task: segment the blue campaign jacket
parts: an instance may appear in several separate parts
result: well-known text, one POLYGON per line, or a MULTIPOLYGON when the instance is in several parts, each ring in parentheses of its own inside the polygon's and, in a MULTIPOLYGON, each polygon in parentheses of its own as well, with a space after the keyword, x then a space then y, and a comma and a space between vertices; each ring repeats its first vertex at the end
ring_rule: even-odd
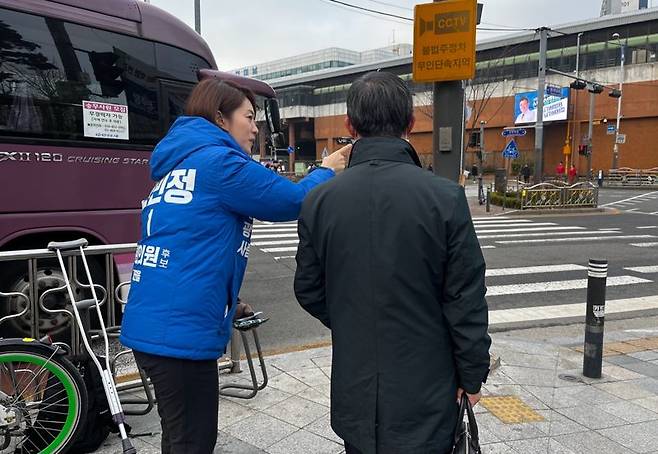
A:
POLYGON ((335 175, 330 169, 318 169, 296 184, 278 175, 251 159, 228 133, 203 118, 182 116, 178 118, 162 141, 156 146, 151 159, 151 178, 157 182, 150 195, 142 203, 142 232, 134 264, 129 295, 123 320, 120 340, 126 346, 142 352, 169 357, 199 360, 219 358, 224 351, 230 336, 235 305, 247 263, 253 218, 270 221, 286 221, 297 219, 304 197, 311 189, 335 175))

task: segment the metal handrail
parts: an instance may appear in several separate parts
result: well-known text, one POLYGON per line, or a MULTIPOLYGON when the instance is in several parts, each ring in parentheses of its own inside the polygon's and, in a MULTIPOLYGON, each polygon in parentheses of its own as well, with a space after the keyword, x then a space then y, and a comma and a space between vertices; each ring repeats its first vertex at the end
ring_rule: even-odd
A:
MULTIPOLYGON (((56 258, 56 253, 47 249, 33 249, 29 250, 0 251, 0 262, 17 261, 26 261, 28 267, 29 293, 15 292, 9 292, 3 293, 0 288, 0 297, 16 297, 24 299, 28 303, 26 308, 19 313, 8 315, 0 318, 0 329, 4 322, 31 313, 31 337, 38 339, 42 338, 45 333, 41 333, 39 328, 40 314, 45 313, 65 313, 69 319, 73 321, 73 314, 66 309, 48 309, 43 303, 45 296, 62 290, 65 287, 49 289, 37 298, 31 298, 31 295, 38 295, 37 276, 37 264, 39 260, 56 258)), ((134 253, 137 246, 136 242, 110 245, 93 245, 85 248, 85 256, 105 256, 105 280, 110 291, 99 284, 94 284, 95 288, 101 287, 103 294, 103 298, 101 302, 107 306, 105 313, 107 332, 120 333, 120 324, 118 324, 114 306, 116 302, 124 306, 126 302, 121 295, 121 290, 130 285, 130 281, 115 283, 113 255, 124 253, 134 253)), ((234 333, 230 343, 230 357, 220 362, 220 369, 230 369, 231 373, 240 372, 240 336, 234 333)), ((67 264, 71 276, 76 276, 76 258, 80 255, 79 250, 61 250, 62 256, 68 257, 67 264)), ((79 351, 77 328, 71 323, 71 347, 74 354, 79 351)), ((77 278, 72 280, 72 284, 81 288, 90 288, 89 284, 80 283, 77 278)))

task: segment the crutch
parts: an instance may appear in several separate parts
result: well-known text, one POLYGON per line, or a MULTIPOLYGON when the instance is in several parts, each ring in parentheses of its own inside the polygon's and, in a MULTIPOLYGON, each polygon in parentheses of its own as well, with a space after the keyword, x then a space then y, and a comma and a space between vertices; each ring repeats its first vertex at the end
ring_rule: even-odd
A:
POLYGON ((119 428, 124 454, 132 454, 137 452, 129 439, 124 425, 125 421, 125 416, 118 397, 116 386, 112 377, 109 361, 109 344, 106 329, 84 250, 88 243, 86 239, 82 238, 77 240, 62 242, 49 242, 48 250, 55 251, 62 271, 68 293, 71 301, 76 322, 80 331, 82 340, 87 351, 99 372, 102 379, 103 386, 114 422, 119 428), (76 301, 62 256, 62 251, 79 249, 80 254, 93 299, 87 299, 76 301), (86 331, 79 310, 87 310, 94 307, 98 316, 105 349, 105 367, 103 367, 90 346, 86 331))

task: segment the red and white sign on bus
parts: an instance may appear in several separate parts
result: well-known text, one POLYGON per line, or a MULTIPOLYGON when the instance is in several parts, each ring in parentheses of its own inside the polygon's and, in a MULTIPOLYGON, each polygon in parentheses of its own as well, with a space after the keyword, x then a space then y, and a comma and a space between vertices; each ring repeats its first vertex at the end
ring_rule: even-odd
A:
POLYGON ((129 140, 129 131, 128 108, 126 105, 122 105, 90 101, 83 101, 84 136, 89 137, 107 139, 129 140))

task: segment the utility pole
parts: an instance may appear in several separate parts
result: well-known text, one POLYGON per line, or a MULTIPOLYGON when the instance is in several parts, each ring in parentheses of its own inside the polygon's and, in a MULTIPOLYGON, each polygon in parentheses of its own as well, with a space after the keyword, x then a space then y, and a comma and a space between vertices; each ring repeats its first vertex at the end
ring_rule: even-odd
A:
POLYGON ((589 110, 588 133, 588 138, 587 142, 588 146, 587 163, 587 167, 588 181, 591 181, 593 177, 592 172, 592 153, 593 131, 593 120, 594 116, 595 100, 596 94, 591 92, 590 91, 589 100, 589 110))
POLYGON ((195 23, 195 29, 196 31, 200 36, 201 32, 201 19, 200 4, 200 0, 194 0, 195 23))
MULTIPOLYGON (((612 168, 617 170, 619 163, 619 145, 618 140, 620 132, 619 133, 621 114, 621 103, 623 95, 622 86, 623 88, 624 74, 624 64, 625 58, 624 45, 620 45, 621 56, 620 71, 620 77, 619 88, 620 96, 618 97, 617 116, 615 136, 615 142, 613 150, 613 157, 612 168)), ((619 43, 619 35, 615 33, 617 39, 619 43)))
POLYGON ((535 182, 541 182, 543 177, 543 112, 545 88, 546 72, 547 46, 548 34, 549 28, 545 27, 540 27, 538 31, 540 35, 538 78, 537 99, 537 115, 535 127, 535 182))

